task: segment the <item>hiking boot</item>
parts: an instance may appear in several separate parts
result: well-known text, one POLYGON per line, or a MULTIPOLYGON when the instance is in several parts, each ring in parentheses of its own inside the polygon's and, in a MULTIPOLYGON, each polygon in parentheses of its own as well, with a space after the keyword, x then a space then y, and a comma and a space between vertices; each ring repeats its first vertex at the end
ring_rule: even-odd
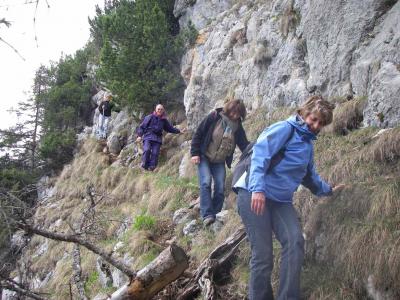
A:
POLYGON ((203 220, 203 224, 206 228, 207 227, 213 223, 215 222, 215 218, 213 216, 209 216, 207 217, 203 220))

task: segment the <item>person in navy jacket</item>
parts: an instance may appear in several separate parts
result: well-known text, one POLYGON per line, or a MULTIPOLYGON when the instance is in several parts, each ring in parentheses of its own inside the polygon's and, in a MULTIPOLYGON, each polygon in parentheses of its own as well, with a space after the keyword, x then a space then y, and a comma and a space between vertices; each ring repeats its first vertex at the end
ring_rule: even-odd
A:
POLYGON ((280 274, 280 281, 277 299, 300 299, 300 275, 304 252, 304 239, 297 214, 292 202, 294 193, 300 184, 304 185, 314 194, 318 196, 327 196, 343 188, 343 183, 333 187, 319 177, 315 169, 313 143, 321 128, 332 122, 333 114, 333 105, 319 96, 311 96, 298 111, 296 115, 292 116, 285 121, 278 122, 268 127, 262 132, 253 148, 250 171, 247 184, 244 179, 247 174, 242 175, 235 186, 239 190, 237 204, 239 213, 245 226, 251 247, 249 300, 261 300, 274 299, 271 284, 271 276, 273 265, 273 255, 272 232, 282 246, 280 274), (283 150, 283 157, 276 166, 270 168, 271 160, 276 154, 283 150))
POLYGON ((162 142, 162 135, 164 130, 171 133, 177 134, 185 132, 172 126, 167 119, 163 105, 158 104, 154 112, 150 115, 146 116, 138 128, 137 133, 138 137, 137 142, 143 141, 143 149, 142 164, 141 166, 143 169, 153 171, 156 167, 158 163, 158 159, 162 142))

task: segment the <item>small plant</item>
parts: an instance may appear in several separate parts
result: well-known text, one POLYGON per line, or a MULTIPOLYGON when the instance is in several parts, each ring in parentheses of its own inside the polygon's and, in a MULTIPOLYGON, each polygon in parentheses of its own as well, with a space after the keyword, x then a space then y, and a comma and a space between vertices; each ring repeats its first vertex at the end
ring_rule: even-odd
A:
POLYGON ((84 286, 84 288, 87 293, 89 292, 93 289, 97 282, 99 278, 99 275, 97 271, 95 271, 89 274, 84 286))
POLYGON ((149 230, 154 229, 156 224, 156 220, 155 217, 145 214, 141 214, 136 217, 135 218, 133 224, 133 228, 138 231, 141 230, 149 230))
POLYGON ((197 38, 198 36, 198 32, 197 30, 191 21, 189 20, 187 27, 182 30, 178 38, 177 42, 182 45, 185 49, 188 49, 194 46, 197 38))

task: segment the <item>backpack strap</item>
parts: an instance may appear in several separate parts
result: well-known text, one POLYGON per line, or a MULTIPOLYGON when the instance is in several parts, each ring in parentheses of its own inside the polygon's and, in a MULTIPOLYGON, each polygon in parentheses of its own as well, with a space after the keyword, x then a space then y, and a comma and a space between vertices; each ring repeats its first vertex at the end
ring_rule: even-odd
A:
POLYGON ((289 124, 291 128, 291 132, 285 143, 282 147, 271 159, 270 165, 267 172, 271 170, 273 168, 278 164, 280 163, 280 162, 284 157, 284 156, 288 142, 290 141, 294 134, 295 130, 295 128, 290 124, 289 124))

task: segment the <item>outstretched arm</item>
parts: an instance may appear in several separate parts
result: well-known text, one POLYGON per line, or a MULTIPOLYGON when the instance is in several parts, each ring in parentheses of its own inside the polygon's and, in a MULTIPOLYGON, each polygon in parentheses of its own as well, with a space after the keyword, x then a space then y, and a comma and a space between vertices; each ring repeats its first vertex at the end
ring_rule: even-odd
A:
POLYGON ((171 125, 168 120, 165 119, 163 129, 168 132, 171 133, 177 134, 181 132, 179 129, 171 125))
POLYGON ((327 196, 332 195, 333 190, 331 186, 326 182, 322 179, 320 177, 317 173, 315 169, 313 155, 312 156, 308 165, 307 170, 306 176, 303 178, 302 185, 303 185, 309 189, 312 193, 318 196, 327 196))

